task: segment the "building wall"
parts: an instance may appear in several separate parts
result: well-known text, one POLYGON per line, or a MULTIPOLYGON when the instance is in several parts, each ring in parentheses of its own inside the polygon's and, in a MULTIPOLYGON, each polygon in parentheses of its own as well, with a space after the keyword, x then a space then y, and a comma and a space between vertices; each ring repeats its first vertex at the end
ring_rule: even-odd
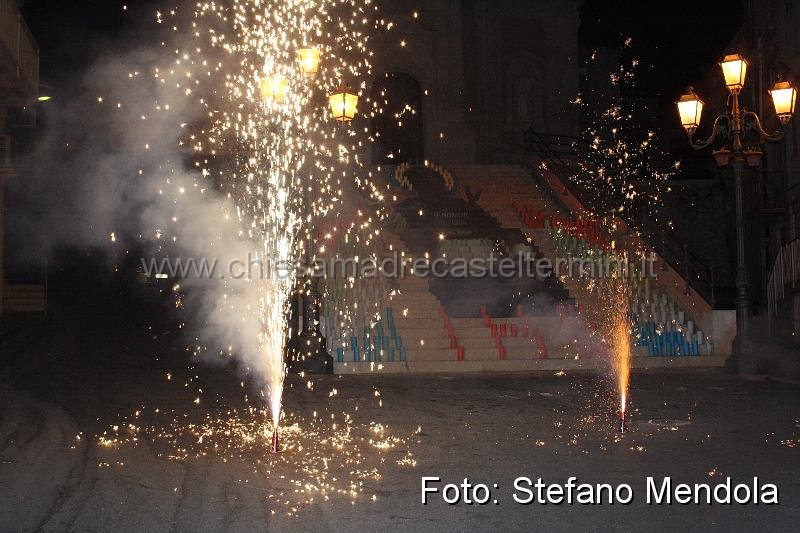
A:
POLYGON ((402 72, 417 78, 425 93, 422 110, 425 152, 425 159, 446 164, 505 161, 522 149, 523 132, 533 124, 542 131, 554 133, 575 133, 578 121, 571 102, 578 92, 577 34, 579 19, 576 0, 532 0, 524 4, 507 0, 429 0, 415 7, 403 0, 381 2, 381 10, 394 24, 394 28, 373 41, 375 77, 390 72, 402 72))
MULTIPOLYGON (((749 3, 748 20, 743 31, 742 40, 747 43, 754 60, 754 81, 761 97, 752 99, 752 107, 761 108, 765 116, 775 116, 767 92, 780 74, 800 89, 800 31, 800 0, 762 0, 749 3)), ((788 127, 788 133, 783 145, 779 147, 772 147, 769 154, 774 162, 773 169, 784 178, 779 193, 788 211, 788 216, 780 222, 780 226, 774 228, 772 239, 777 241, 800 238, 800 229, 797 225, 800 215, 800 131, 799 120, 796 115, 788 127)))

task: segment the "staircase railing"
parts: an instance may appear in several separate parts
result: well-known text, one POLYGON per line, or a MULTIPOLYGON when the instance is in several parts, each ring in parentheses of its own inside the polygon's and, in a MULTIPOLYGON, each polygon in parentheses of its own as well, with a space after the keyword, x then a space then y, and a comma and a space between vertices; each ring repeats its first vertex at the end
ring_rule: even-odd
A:
POLYGON ((10 0, 0 0, 0 42, 6 49, 16 64, 16 77, 25 80, 33 91, 38 91, 39 83, 39 51, 36 42, 21 15, 15 3, 10 0))
MULTIPOLYGON (((557 177, 567 192, 579 200, 584 206, 597 205, 600 200, 599 192, 580 186, 574 179, 586 173, 579 163, 581 156, 588 155, 588 148, 583 140, 574 136, 549 134, 528 130, 525 134, 525 146, 527 151, 535 154, 544 164, 547 170, 557 177)), ((717 307, 714 269, 690 250, 689 246, 680 242, 671 234, 659 229, 646 227, 630 213, 622 217, 631 228, 640 232, 642 238, 648 242, 674 270, 681 274, 686 282, 685 292, 693 289, 714 308, 717 307)), ((563 201, 556 199, 560 206, 564 207, 563 201)))
POLYGON ((786 287, 796 288, 800 287, 800 239, 794 239, 780 248, 769 276, 767 289, 768 311, 770 318, 777 316, 778 304, 786 298, 786 287))

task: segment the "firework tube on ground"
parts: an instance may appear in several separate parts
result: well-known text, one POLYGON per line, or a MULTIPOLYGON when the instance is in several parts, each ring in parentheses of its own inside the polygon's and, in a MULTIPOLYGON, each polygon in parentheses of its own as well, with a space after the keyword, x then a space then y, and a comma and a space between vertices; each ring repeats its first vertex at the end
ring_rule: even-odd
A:
POLYGON ((277 425, 273 431, 272 439, 271 444, 271 453, 280 453, 279 432, 277 425))

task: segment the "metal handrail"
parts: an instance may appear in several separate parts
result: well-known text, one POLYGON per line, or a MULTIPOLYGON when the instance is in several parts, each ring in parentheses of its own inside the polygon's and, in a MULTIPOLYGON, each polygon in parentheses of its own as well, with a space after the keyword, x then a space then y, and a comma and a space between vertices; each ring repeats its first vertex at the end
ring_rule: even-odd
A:
MULTIPOLYGON (((553 173, 561 182, 565 188, 565 193, 569 192, 584 205, 595 205, 598 199, 594 197, 593 191, 587 190, 576 182, 574 178, 586 172, 577 162, 581 153, 588 154, 589 150, 584 141, 576 136, 549 134, 528 130, 525 134, 525 146, 527 150, 536 154, 545 163, 547 170, 553 173)), ((660 250, 660 255, 677 272, 686 280, 686 293, 693 289, 710 304, 712 308, 716 307, 716 298, 713 269, 691 251, 688 246, 680 242, 672 235, 660 230, 656 231, 652 228, 646 228, 630 214, 622 217, 631 228, 640 232, 642 238, 650 243, 654 250, 660 250)))
POLYGON ((768 308, 769 318, 777 316, 778 303, 785 299, 787 286, 794 288, 800 287, 800 239, 796 239, 783 245, 777 255, 769 276, 767 290, 768 308))

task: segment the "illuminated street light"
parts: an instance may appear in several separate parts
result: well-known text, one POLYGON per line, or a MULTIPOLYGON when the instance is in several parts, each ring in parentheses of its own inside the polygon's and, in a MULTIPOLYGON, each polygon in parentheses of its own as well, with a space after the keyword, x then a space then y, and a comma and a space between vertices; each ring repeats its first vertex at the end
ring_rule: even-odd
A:
POLYGON ((731 94, 739 94, 744 86, 748 63, 746 59, 739 54, 732 54, 726 56, 720 64, 726 85, 731 94))
POLYGON ((771 135, 763 129, 760 117, 755 112, 741 110, 739 96, 744 86, 748 64, 745 58, 738 54, 726 55, 720 64, 726 85, 732 98, 728 98, 728 109, 714 120, 711 136, 705 141, 695 141, 693 137, 700 121, 703 103, 691 90, 676 103, 682 125, 687 133, 691 146, 696 149, 708 148, 717 138, 725 139, 729 142, 712 153, 718 166, 728 166, 732 168, 735 180, 737 252, 736 287, 736 312, 737 334, 734 344, 734 355, 741 371, 748 373, 752 371, 752 346, 748 332, 749 304, 747 270, 746 264, 743 187, 745 166, 758 167, 763 153, 761 146, 766 142, 778 142, 786 135, 783 126, 789 122, 795 109, 796 91, 787 81, 778 82, 770 92, 782 128, 771 135), (754 139, 753 143, 747 146, 742 145, 745 139, 754 139))
POLYGON ((699 125, 704 103, 695 93, 692 87, 689 87, 686 94, 681 97, 677 104, 682 125, 688 133, 693 134, 699 125))
POLYGON ((320 49, 316 48, 305 48, 298 50, 297 55, 298 62, 305 76, 311 78, 315 76, 319 69, 321 53, 320 49))
POLYGON ((795 109, 797 94, 796 90, 788 81, 780 81, 775 84, 773 88, 769 91, 773 101, 777 116, 784 125, 790 121, 795 109))
POLYGON ((357 111, 358 95, 351 93, 348 89, 340 88, 329 97, 330 110, 334 119, 341 122, 351 122, 355 116, 357 111))
POLYGON ((266 103, 276 103, 280 104, 284 102, 288 88, 288 81, 280 75, 276 74, 262 79, 260 82, 260 88, 262 100, 266 103))

